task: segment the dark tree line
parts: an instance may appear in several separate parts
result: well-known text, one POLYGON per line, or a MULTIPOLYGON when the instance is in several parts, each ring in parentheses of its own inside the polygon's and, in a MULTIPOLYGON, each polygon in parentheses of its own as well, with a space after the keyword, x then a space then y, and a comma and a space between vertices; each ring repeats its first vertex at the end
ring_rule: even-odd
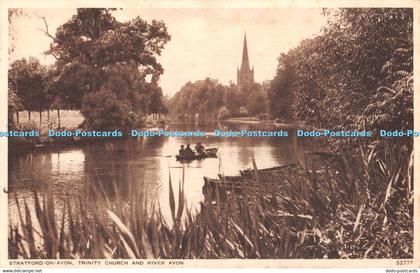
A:
POLYGON ((194 82, 188 82, 178 91, 170 101, 170 106, 171 114, 178 118, 194 118, 197 113, 199 119, 224 119, 232 117, 253 116, 265 113, 266 111, 267 96, 264 88, 261 84, 256 84, 240 89, 235 84, 223 85, 214 79, 206 78, 205 80, 201 80, 194 82))
POLYGON ((163 101, 162 91, 158 84, 159 78, 164 70, 155 58, 162 53, 165 44, 171 39, 164 22, 153 20, 150 24, 138 17, 126 22, 118 22, 112 15, 113 9, 77 9, 76 14, 68 21, 59 27, 54 34, 50 33, 48 22, 43 18, 45 25, 45 34, 52 39, 49 50, 45 53, 52 55, 56 60, 53 66, 47 67, 40 65, 36 59, 24 60, 18 60, 11 64, 9 71, 9 108, 12 112, 20 110, 39 111, 51 109, 58 109, 79 110, 85 117, 84 128, 89 129, 127 129, 133 127, 141 126, 145 115, 152 113, 161 113, 166 111, 163 101))

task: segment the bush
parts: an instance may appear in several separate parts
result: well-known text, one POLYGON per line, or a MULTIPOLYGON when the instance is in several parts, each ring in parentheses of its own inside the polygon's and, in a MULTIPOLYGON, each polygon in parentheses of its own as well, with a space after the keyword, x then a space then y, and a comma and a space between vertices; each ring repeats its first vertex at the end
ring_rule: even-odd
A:
POLYGON ((88 130, 94 129, 99 130, 119 130, 128 131, 134 128, 141 127, 143 124, 143 119, 141 115, 133 111, 129 101, 120 99, 110 91, 106 90, 87 95, 84 100, 81 112, 85 118, 84 128, 88 130))
POLYGON ((123 65, 118 64, 110 67, 107 72, 104 82, 99 90, 85 96, 82 105, 81 113, 86 118, 85 129, 110 130, 122 130, 127 131, 138 127, 142 127, 144 123, 143 119, 150 110, 150 102, 153 91, 150 83, 146 82, 143 74, 139 72, 137 67, 132 65, 123 65))

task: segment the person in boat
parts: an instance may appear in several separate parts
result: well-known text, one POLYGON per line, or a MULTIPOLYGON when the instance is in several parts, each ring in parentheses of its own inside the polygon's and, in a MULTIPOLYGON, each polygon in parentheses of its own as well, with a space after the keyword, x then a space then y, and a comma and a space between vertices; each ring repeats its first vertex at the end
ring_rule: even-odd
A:
POLYGON ((186 155, 186 151, 184 147, 184 145, 182 145, 180 146, 179 155, 180 157, 184 157, 186 155))
POLYGON ((195 146, 195 150, 197 154, 201 154, 200 155, 205 153, 205 147, 200 143, 202 142, 198 142, 195 146))
POLYGON ((187 147, 185 149, 185 156, 192 156, 194 155, 194 151, 190 148, 190 144, 187 144, 187 147))

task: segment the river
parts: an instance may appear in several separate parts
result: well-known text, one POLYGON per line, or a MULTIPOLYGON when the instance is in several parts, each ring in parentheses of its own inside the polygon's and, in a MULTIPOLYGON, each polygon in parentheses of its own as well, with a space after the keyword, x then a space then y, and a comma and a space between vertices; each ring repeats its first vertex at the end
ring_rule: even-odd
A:
MULTIPOLYGON (((15 201, 15 195, 20 202, 26 201, 33 211, 33 190, 43 193, 48 187, 52 190, 57 204, 67 199, 77 201, 79 196, 89 195, 90 185, 100 185, 112 198, 114 190, 112 185, 116 185, 123 198, 127 198, 133 185, 137 185, 136 191, 145 193, 149 196, 149 200, 157 200, 165 217, 169 217, 169 175, 177 193, 178 186, 184 175, 184 188, 188 208, 195 209, 199 207, 199 203, 203 200, 202 187, 204 183, 203 176, 216 178, 218 173, 223 173, 227 175, 236 175, 240 170, 252 167, 252 156, 254 157, 258 168, 266 168, 298 161, 303 161, 305 150, 313 150, 315 145, 305 138, 296 138, 294 130, 288 130, 289 137, 222 138, 209 135, 203 138, 186 137, 182 138, 174 137, 158 137, 122 139, 108 143, 97 143, 79 147, 38 149, 24 155, 16 156, 9 155, 9 218, 12 223, 17 223, 18 217, 15 201), (201 141, 206 148, 218 147, 219 158, 209 158, 184 163, 176 161, 175 157, 181 144, 192 143, 192 148, 197 141, 201 141)), ((253 124, 219 123, 171 123, 166 130, 175 130, 190 131, 201 130, 212 133, 215 129, 222 130, 282 130, 267 124, 253 124)))

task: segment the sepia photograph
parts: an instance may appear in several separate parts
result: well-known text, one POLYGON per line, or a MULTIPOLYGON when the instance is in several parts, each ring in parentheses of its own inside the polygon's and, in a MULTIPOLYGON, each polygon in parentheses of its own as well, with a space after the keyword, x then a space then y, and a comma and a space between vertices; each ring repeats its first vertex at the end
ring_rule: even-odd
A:
POLYGON ((1 129, 0 139, 7 142, 7 151, 1 151, 7 163, 7 180, 3 190, 7 200, 4 218, 7 222, 7 257, 8 261, 30 260, 69 260, 69 265, 96 265, 88 260, 115 260, 114 265, 136 265, 132 261, 163 260, 162 265, 183 264, 184 260, 268 259, 277 260, 396 259, 414 267, 415 249, 414 139, 420 135, 414 128, 414 8, 408 4, 397 7, 302 7, 298 6, 256 7, 243 5, 235 7, 186 5, 110 7, 59 6, 7 7, 7 26, 0 26, 8 34, 7 57, 7 126, 1 129))

